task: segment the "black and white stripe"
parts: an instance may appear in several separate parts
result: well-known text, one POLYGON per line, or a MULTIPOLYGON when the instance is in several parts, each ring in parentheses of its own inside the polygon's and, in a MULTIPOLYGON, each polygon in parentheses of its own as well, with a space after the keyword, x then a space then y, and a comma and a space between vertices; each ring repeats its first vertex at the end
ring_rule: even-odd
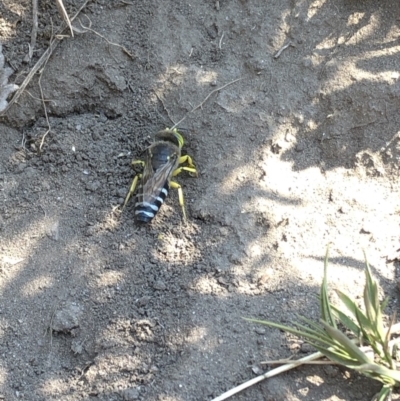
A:
POLYGON ((138 222, 147 223, 151 221, 156 215, 168 194, 169 187, 167 182, 164 187, 157 190, 157 194, 146 194, 147 197, 150 197, 154 200, 151 202, 143 201, 144 195, 142 192, 143 188, 140 187, 136 196, 135 211, 135 217, 138 222))

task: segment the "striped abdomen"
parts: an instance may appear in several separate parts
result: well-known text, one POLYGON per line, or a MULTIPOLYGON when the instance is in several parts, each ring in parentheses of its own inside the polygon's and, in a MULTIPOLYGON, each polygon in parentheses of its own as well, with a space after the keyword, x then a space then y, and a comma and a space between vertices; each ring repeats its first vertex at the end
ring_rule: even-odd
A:
POLYGON ((144 194, 142 184, 139 188, 135 200, 135 205, 134 210, 136 221, 143 223, 149 223, 156 215, 168 194, 169 188, 168 181, 166 181, 163 188, 160 188, 152 194, 144 194))

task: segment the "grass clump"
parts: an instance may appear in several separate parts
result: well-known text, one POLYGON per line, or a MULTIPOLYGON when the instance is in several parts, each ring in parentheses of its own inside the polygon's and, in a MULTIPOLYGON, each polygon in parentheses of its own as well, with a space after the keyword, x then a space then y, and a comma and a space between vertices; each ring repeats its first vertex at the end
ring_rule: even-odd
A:
POLYGON ((374 401, 390 400, 393 388, 400 385, 400 371, 397 370, 395 356, 397 349, 397 340, 390 341, 392 326, 395 317, 394 315, 387 326, 384 322, 383 313, 388 301, 387 297, 383 302, 379 302, 378 286, 371 273, 369 265, 366 259, 365 268, 365 275, 366 281, 363 296, 363 308, 358 307, 352 299, 338 289, 336 292, 342 304, 340 307, 335 306, 329 301, 327 281, 328 251, 327 249, 324 266, 324 276, 319 295, 321 316, 319 324, 300 315, 297 322, 293 322, 292 327, 269 321, 250 319, 246 319, 254 322, 264 324, 304 338, 310 344, 330 360, 347 368, 352 369, 372 379, 380 381, 383 385, 379 393, 374 397, 374 401))

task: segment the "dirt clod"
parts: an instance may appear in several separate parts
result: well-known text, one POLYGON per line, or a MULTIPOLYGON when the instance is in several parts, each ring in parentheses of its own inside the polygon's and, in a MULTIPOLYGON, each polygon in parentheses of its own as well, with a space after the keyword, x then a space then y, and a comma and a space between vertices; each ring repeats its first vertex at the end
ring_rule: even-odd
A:
POLYGON ((139 399, 140 395, 140 391, 136 388, 129 388, 131 389, 127 389, 122 392, 122 397, 124 401, 131 401, 139 399))
POLYGON ((56 311, 52 320, 52 328, 54 332, 70 333, 74 329, 79 327, 79 322, 83 312, 80 306, 76 305, 75 303, 69 302, 59 310, 56 311))

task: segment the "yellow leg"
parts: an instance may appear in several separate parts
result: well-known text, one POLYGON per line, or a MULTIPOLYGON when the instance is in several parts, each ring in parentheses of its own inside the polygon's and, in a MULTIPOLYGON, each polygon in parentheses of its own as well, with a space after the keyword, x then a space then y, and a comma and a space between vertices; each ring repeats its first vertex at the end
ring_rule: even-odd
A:
POLYGON ((185 208, 184 201, 183 191, 181 185, 173 181, 170 181, 170 187, 178 190, 178 195, 179 203, 182 209, 184 219, 185 223, 187 220, 185 208))
MULTIPOLYGON (((132 196, 137 186, 137 184, 139 180, 142 176, 141 174, 137 174, 132 181, 130 188, 127 194, 122 207, 122 209, 123 211, 125 207, 129 200, 132 196)), ((134 160, 131 162, 132 166, 133 166, 137 164, 141 165, 143 168, 145 164, 145 162, 141 160, 134 160)))
MULTIPOLYGON (((130 188, 127 194, 122 207, 122 209, 123 211, 125 207, 129 200, 132 196, 137 186, 138 181, 142 176, 141 174, 137 174, 132 181, 130 188)), ((140 164, 143 168, 146 162, 139 160, 133 160, 131 163, 133 167, 133 165, 140 164)))
POLYGON ((124 202, 122 208, 123 211, 125 207, 129 200, 133 194, 137 186, 137 184, 139 180, 142 176, 141 174, 137 174, 132 181, 128 194, 127 194, 124 202))
POLYGON ((191 157, 187 155, 179 157, 179 164, 187 163, 189 165, 187 166, 178 167, 173 173, 172 176, 175 176, 179 174, 183 171, 187 171, 189 172, 191 176, 196 176, 197 178, 198 174, 196 168, 191 157))
POLYGON ((131 162, 132 166, 136 164, 140 164, 143 168, 145 166, 145 162, 141 160, 134 160, 131 162))
POLYGON ((195 168, 189 167, 178 167, 172 174, 172 176, 175 176, 179 174, 183 171, 187 171, 193 175, 197 176, 197 170, 195 168))
POLYGON ((193 161, 191 157, 187 155, 183 156, 182 155, 179 159, 179 164, 182 164, 187 162, 189 167, 194 168, 195 168, 195 164, 194 166, 193 161))

